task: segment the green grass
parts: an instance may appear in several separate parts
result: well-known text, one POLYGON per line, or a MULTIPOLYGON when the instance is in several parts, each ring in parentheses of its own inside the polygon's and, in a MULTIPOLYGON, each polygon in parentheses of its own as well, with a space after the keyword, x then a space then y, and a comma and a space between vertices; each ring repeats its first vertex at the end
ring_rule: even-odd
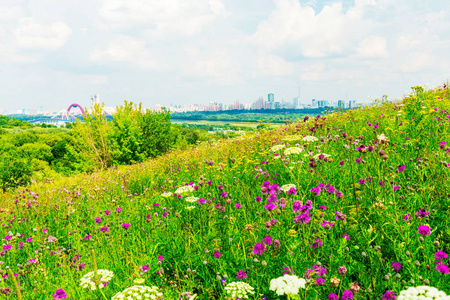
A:
MULTIPOLYGON (((444 271, 448 258, 436 262, 436 251, 450 252, 449 196, 450 91, 447 87, 428 91, 416 86, 412 94, 397 102, 378 103, 374 106, 316 118, 237 138, 206 144, 191 150, 173 152, 145 163, 62 179, 51 184, 37 184, 0 196, 3 247, 11 245, 0 257, 1 288, 15 290, 11 278, 5 280, 8 266, 18 277, 23 299, 52 299, 57 289, 64 289, 67 299, 107 299, 133 285, 134 279, 143 278, 146 286, 158 286, 166 299, 179 299, 182 292, 196 293, 198 299, 228 299, 225 284, 239 281, 248 283, 255 291, 247 299, 287 299, 287 295, 279 296, 269 288, 271 280, 280 277, 284 269, 308 280, 297 296, 301 299, 327 299, 329 294, 346 295, 351 291, 355 299, 380 299, 387 290, 398 294, 409 286, 429 285, 450 294, 449 274, 441 274, 436 267, 444 271), (115 275, 101 292, 80 288, 80 278, 94 269, 93 254, 98 268, 113 271, 115 275), (186 185, 197 188, 178 197, 172 193, 186 185), (276 189, 288 183, 297 187, 289 193, 276 189), (394 271, 393 263, 402 264, 401 270, 394 271), (317 141, 307 141, 303 136, 315 136, 317 141), (296 154, 290 147, 298 147, 303 152, 296 154), (389 140, 381 143, 383 133, 389 140), (197 197, 191 204, 185 200, 197 197), (36 263, 26 263, 34 258, 36 263), (169 197, 161 196, 168 191, 169 197)), ((3 294, 4 299, 18 299, 14 294, 3 294)))

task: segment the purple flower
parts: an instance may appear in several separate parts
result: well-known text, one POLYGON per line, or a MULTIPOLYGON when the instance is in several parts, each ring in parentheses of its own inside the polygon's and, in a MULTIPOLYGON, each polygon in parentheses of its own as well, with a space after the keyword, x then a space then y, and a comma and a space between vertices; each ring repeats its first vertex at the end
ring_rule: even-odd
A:
POLYGON ((200 198, 198 201, 199 204, 203 205, 206 201, 204 198, 200 198))
POLYGON ((384 186, 384 181, 382 180, 380 180, 379 183, 380 186, 384 186))
POLYGON ((287 194, 292 195, 296 195, 297 194, 297 190, 293 187, 291 187, 287 193, 287 194))
POLYGON ((12 239, 13 238, 9 235, 6 235, 4 239, 7 240, 7 241, 12 239))
POLYGON ((316 279, 316 285, 319 286, 323 285, 325 281, 326 280, 320 277, 319 277, 317 278, 316 279))
POLYGON ((348 240, 349 240, 349 236, 346 234, 344 234, 343 237, 344 238, 348 240))
POLYGON ((67 296, 64 290, 62 289, 57 289, 55 293, 56 294, 52 294, 53 298, 53 300, 62 299, 66 299, 67 297, 67 296))
POLYGON ((12 245, 6 244, 8 245, 4 245, 3 247, 3 251, 8 251, 12 249, 12 245))
POLYGON ((343 292, 342 299, 344 300, 353 299, 354 295, 353 297, 353 294, 351 290, 346 290, 343 292))
POLYGON ((101 223, 102 221, 103 220, 99 217, 94 218, 94 221, 97 223, 101 223))
POLYGON ((291 268, 289 267, 282 267, 281 275, 286 275, 284 274, 293 275, 293 272, 291 268))
POLYGON ((401 270, 402 266, 403 265, 398 262, 393 262, 391 265, 391 266, 393 269, 393 270, 397 272, 401 270))
POLYGON ((332 293, 328 295, 328 300, 338 300, 339 298, 339 296, 337 294, 333 293, 332 293))
POLYGON ((150 267, 148 265, 145 265, 141 266, 142 271, 144 271, 145 272, 150 270, 150 267))
POLYGON ((325 220, 321 223, 320 224, 321 226, 326 229, 329 229, 333 227, 333 223, 332 223, 328 221, 325 220))
POLYGON ((262 198, 259 196, 258 195, 255 199, 256 202, 259 203, 261 202, 262 198))
POLYGON ((238 279, 246 279, 247 277, 247 276, 244 270, 239 270, 236 277, 238 279))
POLYGON ((399 189, 400 189, 400 186, 398 185, 394 185, 393 188, 394 192, 399 189))
POLYGON ((360 164, 358 163, 360 163, 362 159, 361 158, 357 158, 356 161, 356 163, 360 164))
POLYGON ((26 239, 26 242, 30 243, 33 242, 33 239, 30 237, 26 239))
POLYGON ((111 212, 112 211, 106 210, 105 211, 105 215, 107 215, 108 216, 111 212))
POLYGON ((275 209, 276 208, 277 208, 276 204, 272 203, 274 202, 270 202, 268 203, 264 206, 267 211, 271 211, 275 209))
POLYGON ((359 179, 358 183, 361 185, 365 184, 365 180, 363 179, 359 179))
POLYGON ((162 215, 162 217, 167 217, 168 215, 167 211, 166 213, 165 211, 162 215))
POLYGON ((217 251, 215 252, 214 253, 214 257, 218 259, 221 257, 221 253, 217 251))
POLYGON ((295 200, 293 204, 293 211, 300 211, 302 206, 301 202, 300 202, 296 200, 295 200))
POLYGON ((440 250, 436 252, 435 255, 436 260, 444 259, 448 257, 448 255, 443 251, 440 250))
POLYGON ((338 268, 338 272, 339 274, 344 276, 345 275, 347 274, 347 268, 344 266, 342 266, 338 268))
POLYGON ((100 231, 104 232, 105 233, 109 231, 108 227, 104 226, 102 227, 100 227, 100 231))
POLYGON ((255 254, 261 255, 267 250, 264 243, 256 243, 254 247, 253 252, 255 254))
POLYGON ((342 166, 345 164, 344 160, 343 160, 339 162, 339 165, 342 166))
POLYGON ((164 259, 165 258, 161 255, 159 255, 158 258, 159 261, 163 261, 164 259))
POLYGON ((309 215, 309 210, 308 210, 303 214, 297 215, 294 219, 294 223, 299 224, 304 223, 308 223, 312 220, 311 219, 309 215))
POLYGON ((382 300, 392 300, 396 299, 396 294, 393 292, 389 290, 387 290, 382 296, 382 300))
POLYGON ((265 236, 263 239, 263 243, 267 245, 271 245, 273 241, 272 237, 268 236, 265 236))
POLYGON ((408 214, 404 215, 403 220, 406 221, 410 221, 412 219, 410 213, 406 213, 408 214))
POLYGON ((81 263, 77 265, 76 269, 81 271, 85 266, 87 264, 83 263, 81 263))
POLYGON ((397 171, 399 172, 403 172, 406 168, 406 165, 401 165, 397 167, 397 171))
POLYGON ((443 264, 437 264, 435 268, 436 268, 436 270, 442 274, 448 274, 449 272, 449 267, 447 265, 443 264))
POLYGON ((93 237, 89 234, 88 233, 85 237, 84 235, 84 240, 89 240, 93 237))
POLYGON ((323 243, 321 239, 319 238, 318 238, 313 242, 315 243, 311 243, 312 248, 315 249, 319 247, 323 246, 323 243))
POLYGON ((240 203, 236 203, 235 207, 237 208, 235 209, 240 209, 241 208, 241 204, 240 203))
POLYGON ((121 224, 122 228, 127 229, 129 228, 130 224, 126 223, 123 223, 121 224))
POLYGON ((281 246, 281 244, 279 240, 278 239, 274 240, 273 244, 275 245, 273 246, 274 248, 275 249, 281 246))
POLYGON ((427 235, 431 235, 431 230, 430 232, 431 228, 429 226, 425 225, 420 225, 418 228, 418 233, 419 233, 423 236, 427 235))

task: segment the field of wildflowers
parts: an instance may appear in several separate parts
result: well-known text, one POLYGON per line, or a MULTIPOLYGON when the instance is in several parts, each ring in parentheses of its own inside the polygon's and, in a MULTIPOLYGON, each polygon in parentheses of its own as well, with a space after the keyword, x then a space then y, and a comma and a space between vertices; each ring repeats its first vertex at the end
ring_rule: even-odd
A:
POLYGON ((0 299, 314 299, 444 299, 450 291, 449 263, 450 239, 450 182, 448 178, 450 170, 450 89, 445 86, 431 90, 415 87, 410 95, 396 102, 381 101, 370 107, 309 118, 271 130, 210 144, 186 151, 175 151, 145 163, 111 169, 88 175, 80 175, 49 184, 36 184, 1 195, 0 216, 2 246, 0 250, 0 299))

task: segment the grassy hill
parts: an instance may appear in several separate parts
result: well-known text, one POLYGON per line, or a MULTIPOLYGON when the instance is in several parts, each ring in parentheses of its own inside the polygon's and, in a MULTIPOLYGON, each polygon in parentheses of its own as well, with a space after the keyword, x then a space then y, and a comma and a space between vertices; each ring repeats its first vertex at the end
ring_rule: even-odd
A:
MULTIPOLYGON (((380 101, 373 106, 314 118, 238 138, 211 143, 187 151, 175 151, 145 163, 62 179, 51 184, 37 184, 0 196, 0 220, 3 243, 0 259, 1 290, 5 299, 17 299, 13 278, 17 277, 22 299, 86 299, 125 299, 116 294, 136 284, 158 287, 165 299, 188 299, 186 292, 197 295, 197 299, 235 299, 244 295, 230 292, 234 282, 242 282, 251 286, 246 299, 357 299, 393 299, 409 287, 428 285, 450 294, 447 254, 450 250, 449 197, 450 89, 446 86, 432 90, 414 87, 412 94, 397 102, 380 101), (272 281, 283 274, 293 274, 306 280, 291 281, 286 288, 300 287, 298 296, 280 295, 282 282, 272 281), (80 279, 94 269, 107 269, 115 275, 98 272, 103 279, 99 290, 92 281, 80 286, 80 279)), ((150 295, 157 293, 156 288, 142 293, 150 295)))

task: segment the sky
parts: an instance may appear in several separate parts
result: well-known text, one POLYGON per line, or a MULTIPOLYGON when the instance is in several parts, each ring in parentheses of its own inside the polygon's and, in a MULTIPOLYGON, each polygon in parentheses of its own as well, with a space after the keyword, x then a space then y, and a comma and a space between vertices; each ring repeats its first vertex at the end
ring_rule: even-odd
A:
POLYGON ((214 101, 229 104, 237 100, 243 103, 250 103, 273 92, 277 101, 290 101, 298 95, 299 85, 301 102, 310 104, 311 99, 370 101, 386 94, 391 99, 397 99, 410 92, 412 86, 427 85, 431 88, 441 85, 450 79, 450 0, 440 0, 198 0, 83 0, 71 1, 49 0, 0 0, 0 107, 5 112, 26 108, 63 109, 74 103, 89 107, 91 95, 98 94, 107 107, 121 105, 126 100, 152 107, 156 105, 205 104, 214 101))

